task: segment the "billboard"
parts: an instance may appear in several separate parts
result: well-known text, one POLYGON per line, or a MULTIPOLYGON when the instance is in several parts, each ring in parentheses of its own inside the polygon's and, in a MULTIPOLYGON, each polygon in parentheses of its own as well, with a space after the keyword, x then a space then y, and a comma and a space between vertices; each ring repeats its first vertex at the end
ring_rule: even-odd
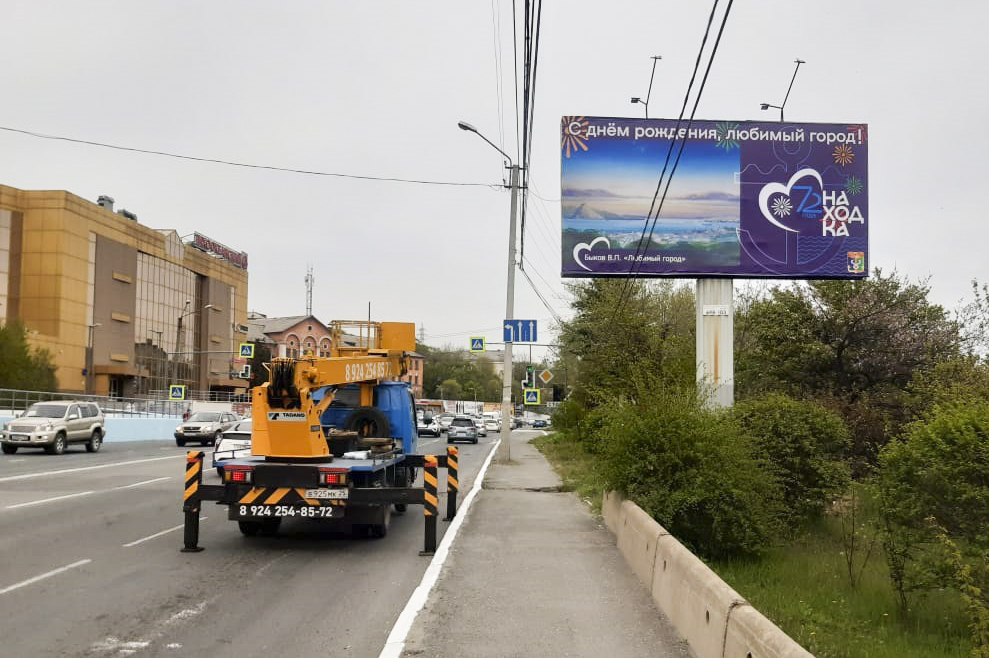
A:
POLYGON ((648 276, 841 279, 865 278, 868 273, 868 125, 729 121, 694 121, 564 116, 561 125, 562 276, 567 277, 648 276), (668 152, 670 156, 662 188, 656 193, 668 152), (675 174, 669 176, 683 144, 675 174))

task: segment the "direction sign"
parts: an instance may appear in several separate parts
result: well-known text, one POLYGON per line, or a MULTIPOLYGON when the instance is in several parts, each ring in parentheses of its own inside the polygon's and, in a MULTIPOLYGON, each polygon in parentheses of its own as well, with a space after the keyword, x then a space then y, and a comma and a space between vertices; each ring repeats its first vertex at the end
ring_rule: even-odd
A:
POLYGON ((537 376, 544 384, 548 384, 553 378, 552 372, 547 369, 543 369, 537 376))
POLYGON ((470 339, 470 352, 474 353, 481 352, 485 352, 485 337, 473 336, 470 339))
POLYGON ((536 342, 537 338, 537 320, 506 319, 503 324, 504 330, 504 342, 536 342))
POLYGON ((524 389, 524 405, 540 405, 540 389, 524 389))
POLYGON ((175 384, 169 386, 169 400, 185 400, 186 385, 173 385, 175 384))
POLYGON ((254 343, 240 343, 239 350, 239 356, 243 358, 253 359, 254 355, 254 343))

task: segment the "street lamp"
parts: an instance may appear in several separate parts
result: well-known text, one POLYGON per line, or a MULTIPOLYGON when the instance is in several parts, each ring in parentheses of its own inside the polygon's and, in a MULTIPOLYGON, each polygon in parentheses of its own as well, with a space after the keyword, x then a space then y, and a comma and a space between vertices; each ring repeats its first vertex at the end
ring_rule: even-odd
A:
POLYGON ((663 58, 661 56, 652 56, 653 63, 649 86, 646 99, 644 102, 640 97, 631 97, 631 104, 640 103, 645 106, 645 118, 649 119, 648 112, 648 106, 652 88, 654 75, 657 61, 663 58))
POLYGON ((766 103, 761 103, 760 106, 763 111, 767 110, 771 108, 778 109, 780 110, 780 122, 784 122, 784 109, 794 82, 799 66, 806 61, 797 58, 795 61, 796 65, 791 81, 782 104, 778 106, 766 103))
POLYGON ((174 353, 175 358, 175 370, 174 375, 171 379, 177 379, 178 375, 178 365, 177 361, 179 355, 185 352, 182 347, 184 336, 183 323, 183 319, 188 316, 196 314, 203 310, 211 309, 215 306, 212 304, 205 305, 202 309, 188 310, 191 300, 185 300, 183 311, 177 319, 176 340, 176 348, 174 353))
POLYGON ((88 325, 87 349, 86 356, 86 372, 85 387, 87 395, 92 394, 92 385, 93 355, 94 333, 95 328, 103 325, 98 321, 88 325))
MULTIPOLYGON (((511 198, 508 256, 508 265, 506 307, 506 320, 514 319, 514 301, 516 222, 519 182, 519 174, 520 166, 513 163, 512 159, 501 149, 490 141, 474 127, 466 122, 460 121, 457 125, 463 130, 475 133, 496 150, 508 161, 511 172, 510 180, 511 198)), ((510 428, 512 413, 512 341, 505 342, 503 365, 502 422, 502 426, 510 428)), ((507 437, 502 441, 501 456, 504 461, 510 460, 510 440, 511 436, 510 429, 507 437)))

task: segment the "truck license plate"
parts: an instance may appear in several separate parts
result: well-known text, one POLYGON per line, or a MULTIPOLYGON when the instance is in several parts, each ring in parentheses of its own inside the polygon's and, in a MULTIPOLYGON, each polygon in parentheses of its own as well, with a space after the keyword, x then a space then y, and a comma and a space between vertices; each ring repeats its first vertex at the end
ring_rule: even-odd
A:
POLYGON ((306 498, 315 499, 347 499, 349 496, 349 489, 345 488, 326 488, 324 489, 307 489, 305 495, 306 498))

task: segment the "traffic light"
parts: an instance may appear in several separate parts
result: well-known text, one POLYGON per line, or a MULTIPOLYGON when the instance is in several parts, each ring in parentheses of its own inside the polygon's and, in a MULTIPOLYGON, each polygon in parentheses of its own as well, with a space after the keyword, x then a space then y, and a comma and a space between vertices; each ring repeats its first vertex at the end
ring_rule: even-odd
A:
POLYGON ((526 370, 526 382, 525 386, 529 388, 534 388, 536 384, 535 383, 534 365, 527 365, 526 370))

